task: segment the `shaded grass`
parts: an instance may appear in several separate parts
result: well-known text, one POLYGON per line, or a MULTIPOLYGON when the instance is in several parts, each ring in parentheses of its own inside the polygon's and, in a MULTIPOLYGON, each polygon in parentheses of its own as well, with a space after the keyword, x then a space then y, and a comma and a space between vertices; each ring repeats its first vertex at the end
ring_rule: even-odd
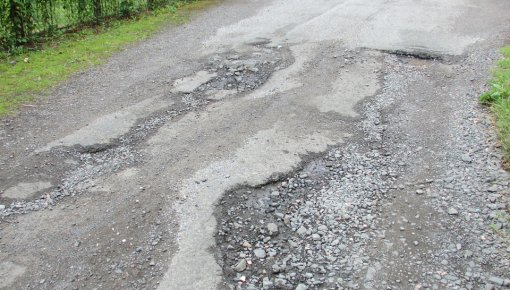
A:
POLYGON ((107 58, 127 45, 147 38, 152 35, 164 25, 170 23, 178 25, 186 22, 193 11, 205 8, 220 1, 218 0, 182 0, 173 5, 150 14, 141 15, 133 19, 116 20, 95 28, 85 28, 75 33, 65 34, 46 43, 40 49, 14 56, 3 56, 0 60, 0 116, 4 116, 14 111, 25 103, 35 100, 37 96, 66 79, 71 75, 79 71, 104 62, 107 58))
POLYGON ((493 113, 494 113, 496 125, 503 149, 505 153, 505 163, 508 167, 510 164, 510 45, 501 50, 504 58, 499 63, 493 74, 493 78, 491 81, 491 89, 480 97, 481 102, 490 106, 493 113))

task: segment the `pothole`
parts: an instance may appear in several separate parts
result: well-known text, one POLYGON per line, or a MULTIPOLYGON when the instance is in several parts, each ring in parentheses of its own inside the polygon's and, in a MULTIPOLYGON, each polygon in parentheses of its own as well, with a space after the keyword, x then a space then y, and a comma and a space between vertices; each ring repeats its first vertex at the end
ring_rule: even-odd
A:
POLYGON ((33 200, 24 200, 25 196, 5 207, 0 213, 0 217, 4 217, 52 207, 59 199, 80 194, 87 191, 87 186, 79 186, 88 183, 88 181, 132 166, 138 162, 143 162, 143 157, 137 151, 137 146, 149 137, 157 132, 159 128, 168 122, 175 122, 187 113, 205 108, 209 104, 230 97, 238 97, 259 87, 267 81, 273 72, 289 65, 291 61, 289 51, 283 48, 259 48, 248 55, 232 53, 211 56, 209 60, 205 65, 203 71, 207 72, 207 79, 203 78, 205 82, 189 92, 172 93, 169 87, 169 97, 181 99, 168 107, 160 109, 145 117, 139 118, 129 131, 109 142, 84 146, 59 146, 51 150, 50 154, 67 159, 71 156, 75 160, 79 161, 72 170, 62 176, 60 184, 53 190, 33 200), (223 95, 216 98, 214 96, 220 91, 223 95))
POLYGON ((406 57, 419 59, 424 60, 432 60, 441 61, 445 60, 445 56, 439 53, 427 50, 422 49, 408 50, 402 50, 399 49, 395 50, 382 50, 382 52, 393 55, 406 57))

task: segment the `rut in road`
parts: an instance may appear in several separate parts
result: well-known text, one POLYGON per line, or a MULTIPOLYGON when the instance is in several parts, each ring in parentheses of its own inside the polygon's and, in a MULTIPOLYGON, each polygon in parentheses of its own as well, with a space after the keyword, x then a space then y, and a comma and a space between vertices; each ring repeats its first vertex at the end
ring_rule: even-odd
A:
POLYGON ((500 167, 501 155, 488 113, 477 103, 477 96, 484 90, 489 71, 508 32, 510 4, 500 0, 478 1, 470 0, 440 1, 265 0, 261 1, 227 1, 200 14, 185 26, 171 27, 152 38, 112 57, 107 64, 75 76, 45 99, 3 122, 0 128, 0 217, 0 288, 15 289, 473 289, 509 288, 508 207, 509 174, 500 167))

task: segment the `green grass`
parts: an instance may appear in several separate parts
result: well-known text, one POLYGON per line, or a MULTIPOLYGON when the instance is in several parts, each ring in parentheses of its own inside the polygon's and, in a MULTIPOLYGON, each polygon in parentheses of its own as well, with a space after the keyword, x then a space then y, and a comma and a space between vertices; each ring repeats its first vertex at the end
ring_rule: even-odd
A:
POLYGON ((504 58, 499 62, 497 67, 494 71, 493 78, 491 82, 491 90, 481 96, 481 102, 490 106, 495 116, 496 125, 502 146, 505 152, 505 163, 508 167, 510 164, 510 45, 501 50, 504 58))
POLYGON ((510 213, 507 211, 502 211, 498 212, 496 217, 496 221, 490 225, 490 227, 494 233, 500 236, 505 240, 509 247, 510 245, 510 228, 506 227, 501 227, 502 224, 509 224, 510 222, 510 213))
POLYGON ((177 25, 186 22, 193 11, 204 8, 218 2, 218 0, 197 0, 195 1, 183 1, 149 15, 141 15, 135 19, 117 20, 96 28, 87 28, 75 33, 63 35, 44 44, 40 49, 14 56, 1 56, 0 61, 0 117, 13 112, 22 105, 33 100, 42 95, 50 88, 62 82, 72 74, 103 62, 110 56, 127 45, 148 38, 163 26, 170 23, 177 25))

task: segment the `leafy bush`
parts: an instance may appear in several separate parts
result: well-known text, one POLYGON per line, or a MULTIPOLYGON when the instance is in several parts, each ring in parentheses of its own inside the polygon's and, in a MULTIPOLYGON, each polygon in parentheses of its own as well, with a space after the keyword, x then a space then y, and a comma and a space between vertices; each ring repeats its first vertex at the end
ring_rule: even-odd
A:
POLYGON ((175 2, 177 0, 0 0, 0 50, 7 51, 12 51, 17 47, 22 47, 34 42, 43 37, 54 35, 59 33, 59 31, 76 29, 83 25, 99 24, 106 19, 126 17, 138 14, 143 11, 148 10, 154 10, 166 6, 175 2))

